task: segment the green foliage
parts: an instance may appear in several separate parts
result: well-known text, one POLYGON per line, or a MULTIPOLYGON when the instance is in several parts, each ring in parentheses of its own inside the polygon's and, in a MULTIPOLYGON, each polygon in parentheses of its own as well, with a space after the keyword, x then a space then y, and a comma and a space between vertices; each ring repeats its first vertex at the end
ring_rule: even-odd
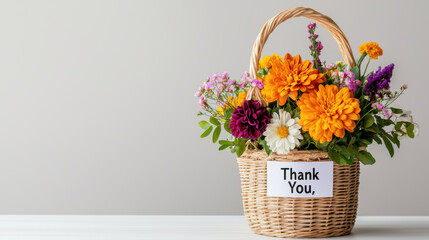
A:
POLYGON ((363 121, 363 126, 366 130, 367 129, 373 125, 375 121, 374 122, 374 118, 370 115, 367 115, 363 121))
POLYGON ((406 129, 407 133, 410 138, 414 138, 414 124, 409 123, 406 127, 406 129))
POLYGON ((388 150, 389 153, 392 158, 394 154, 393 144, 392 146, 392 144, 388 137, 386 135, 382 135, 382 138, 385 145, 388 150))
POLYGON ((213 126, 209 126, 203 133, 204 134, 201 134, 200 138, 203 138, 209 136, 213 129, 213 126))
POLYGON ((375 163, 376 161, 372 155, 369 152, 365 151, 360 151, 357 153, 357 157, 360 162, 366 165, 371 165, 375 163))
POLYGON ((209 121, 210 119, 210 123, 211 123, 216 126, 220 126, 220 122, 215 118, 214 117, 210 117, 209 121))
POLYGON ((258 77, 262 79, 263 77, 269 73, 269 69, 267 68, 265 69, 260 69, 257 71, 258 77))
POLYGON ((229 126, 231 122, 230 120, 227 120, 224 125, 224 129, 230 134, 232 133, 230 128, 229 127, 229 126))
POLYGON ((200 121, 199 124, 200 127, 205 130, 209 128, 210 126, 210 124, 206 121, 202 120, 204 121, 200 121))
POLYGON ((214 131, 213 134, 212 139, 213 143, 216 143, 219 138, 221 131, 221 127, 219 126, 217 126, 214 131))

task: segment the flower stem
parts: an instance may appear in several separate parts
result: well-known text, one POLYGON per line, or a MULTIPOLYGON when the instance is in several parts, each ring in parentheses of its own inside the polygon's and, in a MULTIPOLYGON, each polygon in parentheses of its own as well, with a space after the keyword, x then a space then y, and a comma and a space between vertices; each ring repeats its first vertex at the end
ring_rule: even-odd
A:
POLYGON ((365 68, 365 70, 363 76, 365 76, 367 69, 369 65, 371 59, 369 59, 365 68))
POLYGON ((365 52, 363 53, 362 54, 357 63, 357 66, 360 70, 360 66, 362 62, 367 55, 367 53, 365 52))

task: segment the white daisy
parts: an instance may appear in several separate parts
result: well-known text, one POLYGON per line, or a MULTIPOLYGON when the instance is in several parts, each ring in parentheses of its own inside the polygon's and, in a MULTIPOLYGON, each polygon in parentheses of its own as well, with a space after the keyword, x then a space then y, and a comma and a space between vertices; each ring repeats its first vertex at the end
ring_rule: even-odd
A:
POLYGON ((299 118, 291 118, 290 113, 280 109, 279 114, 273 112, 273 116, 264 133, 265 139, 271 150, 279 154, 287 154, 292 149, 299 146, 300 140, 304 139, 300 131, 301 126, 298 124, 299 118))

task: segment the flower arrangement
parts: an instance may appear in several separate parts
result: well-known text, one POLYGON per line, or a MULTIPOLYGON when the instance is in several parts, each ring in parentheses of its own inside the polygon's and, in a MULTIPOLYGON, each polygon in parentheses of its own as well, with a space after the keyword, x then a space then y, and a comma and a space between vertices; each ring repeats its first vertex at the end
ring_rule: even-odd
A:
POLYGON ((195 94, 199 99, 201 110, 198 114, 209 117, 208 121, 200 121, 199 125, 204 130, 201 139, 212 134, 212 142, 220 144, 219 150, 229 149, 238 156, 242 155, 246 149, 264 149, 268 155, 273 153, 286 154, 293 150, 320 150, 327 151, 330 158, 338 164, 353 164, 355 157, 364 164, 374 164, 376 159, 365 148, 374 142, 385 145, 390 155, 394 155, 394 145, 400 148, 400 140, 417 135, 419 125, 414 122, 410 111, 406 111, 391 106, 407 89, 406 83, 397 91, 390 91, 390 84, 395 64, 379 68, 375 71, 368 71, 369 62, 383 56, 383 49, 375 42, 363 43, 359 48, 360 56, 355 67, 351 69, 344 63, 340 61, 328 64, 320 59, 323 46, 316 33, 316 23, 310 23, 308 28, 312 60, 303 60, 300 55, 293 56, 287 52, 284 57, 274 54, 260 59, 257 79, 252 79, 248 73, 244 73, 239 80, 231 79, 228 73, 214 74, 206 80, 195 94), (252 87, 260 91, 263 101, 253 101, 249 92, 252 87), (223 128, 229 135, 228 139, 219 140, 223 128))

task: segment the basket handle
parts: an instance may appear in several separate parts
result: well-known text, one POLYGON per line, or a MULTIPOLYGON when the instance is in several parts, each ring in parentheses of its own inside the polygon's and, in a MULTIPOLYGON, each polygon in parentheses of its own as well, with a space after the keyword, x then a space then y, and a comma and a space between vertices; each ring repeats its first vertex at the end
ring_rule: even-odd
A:
MULTIPOLYGON (((331 34, 337 42, 345 63, 351 68, 355 67, 355 62, 351 48, 345 35, 338 26, 331 18, 316 11, 310 8, 298 7, 297 8, 289 9, 281 12, 266 22, 255 41, 253 47, 253 49, 251 54, 250 67, 249 73, 252 78, 256 79, 257 77, 258 64, 261 56, 262 50, 269 36, 279 24, 291 18, 298 17, 305 17, 318 23, 330 32, 331 34)), ((259 89, 256 87, 251 87, 248 92, 246 99, 249 100, 255 100, 260 102, 262 106, 267 106, 267 103, 263 99, 259 89)))

